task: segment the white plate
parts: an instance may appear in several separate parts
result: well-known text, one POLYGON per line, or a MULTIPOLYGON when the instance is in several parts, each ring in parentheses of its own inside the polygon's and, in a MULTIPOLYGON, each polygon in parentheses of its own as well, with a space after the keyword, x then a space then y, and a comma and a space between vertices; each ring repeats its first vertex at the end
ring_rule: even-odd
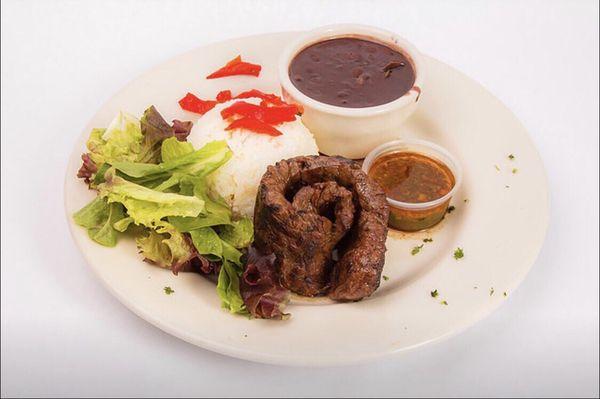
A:
MULTIPOLYGON (((530 269, 542 245, 548 222, 548 191, 543 165, 524 128, 511 112, 478 84, 441 62, 425 56, 427 79, 419 109, 407 123, 404 134, 437 142, 457 156, 464 169, 464 184, 452 202, 457 209, 430 232, 410 235, 389 234, 384 274, 389 277, 372 297, 359 303, 316 305, 321 302, 295 303, 288 308, 293 316, 288 322, 253 320, 231 315, 221 309, 214 285, 199 275, 189 274, 172 275, 169 271, 154 267, 142 261, 132 240, 122 239, 116 248, 105 248, 91 241, 84 230, 69 220, 74 239, 89 264, 112 293, 133 312, 163 330, 200 347, 240 358, 270 363, 302 365, 328 365, 354 363, 405 350, 446 337, 475 323, 507 300, 530 269), (417 256, 409 251, 425 237, 432 237, 434 241, 426 244, 417 256), (464 248, 465 257, 459 261, 452 258, 455 247, 464 248), (162 289, 171 286, 176 292, 167 296, 162 289), (433 299, 429 292, 438 289, 439 296, 433 299), (517 157, 511 161, 506 157, 511 153, 517 157)), ((105 127, 120 109, 139 116, 152 103, 168 119, 195 119, 192 115, 179 109, 177 102, 188 90, 204 98, 213 98, 220 89, 231 89, 234 93, 251 88, 279 92, 276 70, 277 59, 282 47, 299 33, 291 32, 248 37, 202 47, 165 62, 131 82, 100 109, 85 128, 72 153, 65 180, 65 207, 68 216, 95 197, 76 176, 86 139, 92 127, 105 127), (260 78, 242 77, 208 80, 203 78, 239 53, 249 61, 263 65, 260 78)))

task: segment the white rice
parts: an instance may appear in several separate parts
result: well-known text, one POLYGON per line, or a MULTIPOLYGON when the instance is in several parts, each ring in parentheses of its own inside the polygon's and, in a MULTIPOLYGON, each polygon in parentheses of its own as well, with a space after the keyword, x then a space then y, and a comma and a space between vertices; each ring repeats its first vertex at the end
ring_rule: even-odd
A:
MULTIPOLYGON (((188 137, 188 141, 197 149, 209 142, 217 140, 226 140, 233 153, 232 158, 215 172, 208 177, 209 183, 213 191, 223 197, 236 213, 247 216, 252 217, 259 183, 268 165, 272 165, 281 160, 302 155, 318 155, 318 148, 312 134, 302 123, 298 116, 294 122, 288 122, 275 127, 283 134, 275 137, 239 129, 228 131, 224 130, 230 122, 223 120, 219 112, 239 99, 220 104, 199 118, 188 137)), ((254 99, 245 99, 245 101, 257 104, 261 101, 254 99)))

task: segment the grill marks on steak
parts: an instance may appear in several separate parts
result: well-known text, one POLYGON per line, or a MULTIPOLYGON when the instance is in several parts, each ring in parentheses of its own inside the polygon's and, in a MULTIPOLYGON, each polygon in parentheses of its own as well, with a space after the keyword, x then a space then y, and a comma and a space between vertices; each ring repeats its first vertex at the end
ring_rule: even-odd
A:
POLYGON ((255 245, 264 253, 275 253, 281 282, 287 288, 301 295, 313 296, 326 294, 333 299, 343 301, 359 300, 371 294, 378 288, 384 261, 387 230, 388 210, 385 194, 378 185, 371 181, 355 162, 342 158, 318 156, 307 156, 281 161, 274 166, 269 166, 260 183, 255 210, 255 245), (336 263, 332 258, 333 249, 338 249, 339 259, 336 263))

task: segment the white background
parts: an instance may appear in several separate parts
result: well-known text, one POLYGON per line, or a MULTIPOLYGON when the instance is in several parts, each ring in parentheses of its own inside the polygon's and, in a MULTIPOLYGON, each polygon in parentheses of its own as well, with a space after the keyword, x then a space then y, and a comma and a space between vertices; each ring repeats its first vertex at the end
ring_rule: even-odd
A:
POLYGON ((351 1, 219 1, 209 2, 175 1, 2 1, 2 79, 1 172, 2 176, 1 355, 2 396, 55 395, 256 396, 386 396, 535 395, 598 396, 598 321, 598 3, 594 1, 427 1, 423 2, 351 1), (122 86, 148 68, 178 54, 207 43, 250 34, 310 28, 336 22, 362 22, 396 31, 428 54, 446 62, 480 82, 511 108, 527 127, 546 165, 551 191, 551 221, 545 245, 529 276, 500 310, 467 331, 441 343, 362 366, 320 369, 274 367, 227 358, 198 348, 167 335, 129 312, 101 286, 83 262, 68 232, 63 209, 62 187, 67 159, 77 135, 96 110, 122 86))

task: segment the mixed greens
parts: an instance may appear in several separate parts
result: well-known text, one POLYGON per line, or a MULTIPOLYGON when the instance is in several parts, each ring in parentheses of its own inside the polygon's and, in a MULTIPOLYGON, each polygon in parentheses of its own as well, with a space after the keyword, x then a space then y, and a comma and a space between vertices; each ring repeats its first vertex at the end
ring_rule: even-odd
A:
POLYGON ((205 177, 231 159, 232 154, 225 141, 214 141, 197 150, 185 140, 191 128, 191 122, 174 121, 170 126, 152 105, 144 113, 140 120, 121 111, 106 129, 93 129, 87 142, 88 152, 82 156, 83 164, 78 173, 99 196, 73 215, 75 222, 86 229, 90 238, 101 245, 112 247, 116 245, 120 235, 126 232, 135 236, 137 247, 145 260, 160 267, 170 269, 176 274, 180 271, 197 271, 204 274, 217 275, 217 291, 223 306, 233 313, 247 313, 240 291, 240 279, 243 269, 242 261, 243 253, 253 240, 253 227, 251 219, 235 216, 223 199, 210 192, 205 177))

